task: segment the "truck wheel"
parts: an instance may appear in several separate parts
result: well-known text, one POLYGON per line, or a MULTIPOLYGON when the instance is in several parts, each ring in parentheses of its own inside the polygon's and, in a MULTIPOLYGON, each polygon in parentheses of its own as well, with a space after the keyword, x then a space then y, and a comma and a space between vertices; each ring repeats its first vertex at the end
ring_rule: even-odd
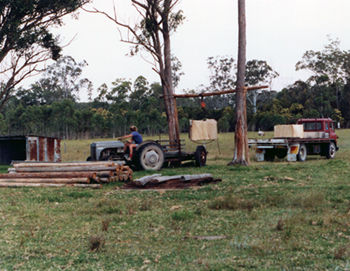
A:
POLYGON ((330 142, 327 155, 326 156, 327 159, 333 159, 335 156, 336 151, 336 147, 334 142, 330 142))
POLYGON ((90 155, 86 160, 87 161, 91 161, 92 159, 90 155))
POLYGON ((287 150, 283 149, 279 150, 276 150, 276 156, 280 159, 282 159, 286 157, 287 155, 287 150))
POLYGON ((197 167, 201 167, 205 166, 206 162, 207 153, 205 147, 203 146, 199 146, 196 148, 195 155, 195 163, 197 167))
POLYGON ((306 161, 307 153, 307 149, 305 145, 306 144, 300 144, 298 156, 297 154, 297 160, 301 162, 302 162, 306 161))
POLYGON ((267 149, 265 153, 265 161, 267 161, 272 162, 275 158, 275 152, 273 150, 269 150, 267 149))
POLYGON ((164 161, 164 154, 162 149, 158 144, 154 143, 148 143, 143 145, 142 145, 138 151, 137 161, 141 169, 148 170, 159 170, 162 168, 164 161))

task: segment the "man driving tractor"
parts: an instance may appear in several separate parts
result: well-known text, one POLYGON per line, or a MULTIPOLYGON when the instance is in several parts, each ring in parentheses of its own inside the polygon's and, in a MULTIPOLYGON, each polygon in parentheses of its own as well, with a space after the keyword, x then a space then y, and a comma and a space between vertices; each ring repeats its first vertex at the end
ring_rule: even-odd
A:
POLYGON ((131 161, 132 160, 133 152, 133 148, 135 148, 144 141, 141 135, 138 131, 136 126, 130 126, 130 129, 131 133, 127 135, 120 137, 118 137, 118 140, 130 138, 124 145, 124 154, 127 148, 129 148, 129 157, 127 160, 131 161))

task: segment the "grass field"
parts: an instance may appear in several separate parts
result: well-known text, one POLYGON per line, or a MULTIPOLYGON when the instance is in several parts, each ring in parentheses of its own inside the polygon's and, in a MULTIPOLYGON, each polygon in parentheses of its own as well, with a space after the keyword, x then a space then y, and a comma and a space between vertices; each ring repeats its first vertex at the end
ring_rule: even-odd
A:
MULTIPOLYGON (((0 270, 247 270, 350 270, 350 264, 350 167, 350 130, 338 130, 340 149, 332 161, 317 156, 309 157, 305 163, 289 163, 284 160, 258 163, 254 161, 254 153, 251 149, 251 167, 227 167, 233 156, 233 134, 219 134, 220 153, 216 142, 206 145, 209 152, 207 166, 203 168, 186 167, 171 169, 163 169, 160 173, 164 175, 210 173, 216 178, 223 179, 221 183, 186 190, 168 191, 122 191, 114 189, 122 184, 116 183, 105 185, 101 190, 87 190, 72 188, 32 188, 2 189, 0 197, 0 270), (220 238, 207 238, 213 235, 220 238)), ((61 148, 63 161, 85 160, 89 153, 90 141, 64 141, 61 148)), ((134 172, 134 178, 152 174, 154 172, 134 172)), ((194 150, 196 145, 186 140, 187 150, 194 150)))

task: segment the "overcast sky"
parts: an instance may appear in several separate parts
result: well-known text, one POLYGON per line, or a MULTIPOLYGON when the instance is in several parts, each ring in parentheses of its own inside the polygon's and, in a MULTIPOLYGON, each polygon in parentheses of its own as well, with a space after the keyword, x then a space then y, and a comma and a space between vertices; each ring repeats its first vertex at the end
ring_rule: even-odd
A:
MULTIPOLYGON (((255 59, 266 60, 269 65, 281 75, 273 81, 272 88, 278 91, 300 79, 306 80, 310 74, 302 71, 295 72, 295 65, 307 50, 321 51, 324 45, 329 43, 327 35, 334 39, 340 39, 340 48, 344 50, 350 50, 350 38, 349 34, 350 22, 350 0, 246 0, 247 36, 247 60, 255 59)), ((176 8, 183 10, 186 20, 173 35, 171 40, 173 53, 182 63, 184 75, 176 92, 180 93, 183 89, 196 89, 201 85, 209 85, 209 71, 207 65, 207 58, 213 56, 232 56, 237 60, 238 35, 237 0, 182 0, 176 8)), ((71 55, 78 62, 86 60, 90 66, 84 68, 84 76, 93 82, 95 91, 93 97, 97 96, 97 88, 105 82, 109 87, 116 78, 125 78, 134 81, 139 75, 143 75, 151 83, 160 81, 158 75, 152 70, 152 66, 139 56, 128 57, 130 45, 122 42, 116 25, 103 16, 80 11, 79 20, 75 20, 70 17, 65 18, 65 26, 54 30, 61 36, 62 44, 67 43, 76 35, 74 41, 62 51, 64 55, 71 55)), ((125 21, 133 23, 138 19, 130 0, 117 0, 115 3, 119 17, 125 21)), ((112 14, 113 10, 113 0, 95 0, 87 8, 95 7, 112 14)), ((86 95, 81 93, 81 101, 86 100, 86 95)), ((30 80, 38 80, 39 77, 30 80)))

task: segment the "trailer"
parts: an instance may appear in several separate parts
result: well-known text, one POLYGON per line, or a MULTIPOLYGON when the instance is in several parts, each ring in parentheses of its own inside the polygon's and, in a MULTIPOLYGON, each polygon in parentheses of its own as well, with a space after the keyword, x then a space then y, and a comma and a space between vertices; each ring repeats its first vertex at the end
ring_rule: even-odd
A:
POLYGON ((313 119, 299 119, 296 125, 281 125, 275 126, 274 134, 274 138, 264 139, 248 139, 249 147, 255 147, 256 151, 255 156, 258 161, 273 161, 277 157, 281 159, 287 157, 287 161, 299 161, 304 162, 308 155, 318 155, 326 157, 328 159, 333 159, 338 149, 337 142, 338 137, 335 132, 334 123, 330 118, 317 118, 313 119))
POLYGON ((110 160, 123 162, 130 165, 139 170, 159 170, 164 166, 171 164, 179 165, 185 161, 194 161, 196 166, 201 167, 206 165, 207 152, 206 149, 203 145, 197 146, 196 151, 192 152, 185 150, 185 145, 184 140, 178 140, 174 141, 166 140, 147 140, 138 145, 135 149, 131 161, 129 161, 129 149, 127 148, 124 154, 124 143, 120 141, 113 141, 95 142, 91 144, 91 154, 87 159, 87 161, 106 161, 110 160))

